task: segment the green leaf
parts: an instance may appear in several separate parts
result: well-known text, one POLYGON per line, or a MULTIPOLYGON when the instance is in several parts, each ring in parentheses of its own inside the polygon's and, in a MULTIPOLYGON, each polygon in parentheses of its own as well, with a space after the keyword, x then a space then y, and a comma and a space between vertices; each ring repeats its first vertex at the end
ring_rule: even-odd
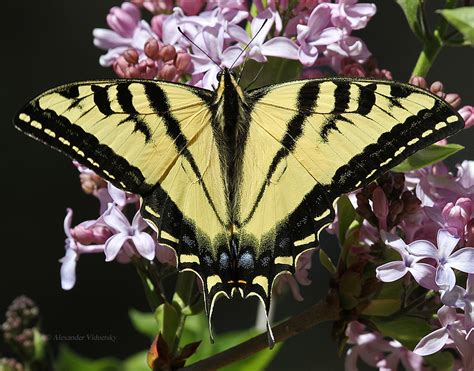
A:
POLYGON ((461 7, 454 9, 445 9, 439 11, 446 20, 463 35, 464 39, 467 44, 474 45, 474 6, 469 6, 467 7, 461 7))
POLYGON ((36 326, 33 330, 33 334, 34 354, 34 359, 40 361, 44 359, 46 355, 46 344, 45 339, 37 327, 36 326))
POLYGON ((419 340, 429 333, 431 332, 431 327, 427 321, 422 319, 404 316, 389 320, 385 320, 378 317, 372 317, 371 319, 381 333, 385 336, 387 336, 397 340, 410 349, 413 350, 419 340))
POLYGON ((397 0, 397 2, 402 9, 408 22, 409 26, 414 34, 421 40, 425 40, 425 35, 423 31, 419 16, 421 11, 420 6, 420 0, 397 0))
POLYGON ((336 268, 335 266, 328 255, 325 252, 321 247, 319 250, 319 258, 322 265, 327 269, 329 273, 334 274, 336 273, 336 268))
POLYGON ((169 346, 172 347, 174 340, 176 336, 176 331, 179 325, 180 319, 180 315, 176 310, 174 306, 168 303, 163 303, 156 309, 155 313, 155 317, 160 326, 160 330, 164 339, 169 346))
POLYGON ((153 314, 151 313, 141 312, 135 309, 129 309, 129 316, 133 326, 139 332, 152 339, 157 335, 159 331, 159 327, 157 323, 153 314))
MULTIPOLYGON (((211 344, 207 326, 207 318, 202 314, 187 318, 185 328, 181 340, 183 345, 198 340, 202 340, 196 352, 187 360, 186 365, 190 365, 193 363, 216 354, 245 341, 259 334, 258 330, 250 329, 239 331, 235 331, 217 335, 215 344, 211 344)), ((247 359, 227 367, 225 370, 241 370, 245 369, 252 370, 263 370, 270 361, 275 357, 279 350, 280 344, 276 344, 273 350, 265 350, 247 359)))
POLYGON ((358 297, 360 296, 362 288, 362 282, 361 275, 353 271, 346 271, 342 276, 339 283, 339 294, 342 308, 348 310, 352 309, 360 303, 358 297))
POLYGON ((371 300, 367 307, 363 310, 362 314, 369 316, 389 316, 393 314, 399 310, 401 305, 401 299, 375 299, 371 300))
POLYGON ((428 363, 432 368, 433 370, 440 371, 449 371, 453 370, 454 362, 454 358, 452 353, 448 351, 441 351, 434 354, 424 357, 424 361, 428 363))
POLYGON ((267 63, 262 64, 252 60, 247 61, 242 74, 242 78, 239 85, 243 88, 246 88, 254 79, 257 74, 259 74, 257 80, 251 85, 250 89, 252 89, 268 85, 295 80, 300 78, 302 69, 302 64, 298 61, 273 57, 269 57, 267 63), (262 68, 261 72, 258 71, 262 68))
POLYGON ((417 152, 392 169, 392 171, 399 172, 407 172, 412 170, 416 170, 433 164, 443 160, 447 158, 465 148, 461 145, 455 144, 448 144, 446 145, 432 145, 417 152))
POLYGON ((121 366, 120 370, 123 371, 150 371, 150 369, 147 363, 147 351, 143 351, 133 355, 124 360, 121 366))
POLYGON ((59 354, 54 369, 58 371, 118 371, 122 369, 118 360, 111 358, 104 358, 95 360, 86 358, 79 355, 64 345, 59 348, 59 354))
POLYGON ((357 214, 352 204, 347 195, 343 195, 339 197, 336 204, 338 219, 338 238, 342 246, 345 240, 347 231, 355 218, 357 214))

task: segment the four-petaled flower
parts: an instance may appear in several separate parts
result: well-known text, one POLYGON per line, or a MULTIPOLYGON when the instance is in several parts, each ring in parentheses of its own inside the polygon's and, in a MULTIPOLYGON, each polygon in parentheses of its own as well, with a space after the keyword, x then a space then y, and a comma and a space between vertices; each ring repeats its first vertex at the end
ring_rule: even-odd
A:
POLYGON ((260 62, 267 62, 266 56, 271 56, 289 59, 298 59, 298 46, 288 38, 279 36, 270 39, 266 42, 267 36, 275 22, 276 16, 276 12, 271 10, 272 9, 268 8, 253 19, 251 25, 251 33, 254 38, 250 45, 251 38, 246 31, 239 27, 234 29, 229 29, 229 34, 245 45, 250 44, 248 53, 248 57, 260 62))
POLYGON ((148 229, 148 224, 141 216, 139 210, 135 215, 131 224, 118 207, 112 205, 104 218, 105 223, 117 232, 105 242, 105 249, 106 261, 110 261, 116 258, 121 249, 133 256, 135 250, 143 257, 152 261, 155 257, 155 242, 151 235, 143 230, 148 229))
POLYGON ((455 274, 453 268, 466 273, 474 273, 474 264, 471 263, 474 261, 474 248, 470 247, 466 247, 453 252, 459 242, 459 238, 452 235, 448 230, 440 229, 437 236, 437 247, 431 242, 422 240, 416 241, 410 244, 408 251, 410 254, 418 258, 430 258, 435 260, 437 264, 436 271, 436 283, 441 290, 450 290, 454 288, 456 281, 455 274))
POLYGON ((382 236, 384 236, 385 244, 397 251, 402 256, 402 261, 392 261, 380 266, 376 270, 376 275, 378 279, 384 282, 393 282, 403 277, 409 272, 420 285, 428 289, 438 290, 438 288, 435 282, 435 268, 431 265, 419 262, 425 257, 418 257, 410 254, 413 245, 419 242, 419 241, 412 242, 411 244, 407 245, 397 236, 382 232, 382 236))
POLYGON ((466 330, 473 331, 474 325, 474 274, 469 274, 467 280, 466 285, 466 289, 456 285, 453 289, 442 294, 442 302, 446 305, 451 307, 455 307, 463 309, 464 313, 464 323, 466 330))
POLYGON ((430 333, 421 339, 415 348, 414 353, 423 356, 429 355, 438 352, 451 340, 461 355, 463 359, 464 370, 472 370, 474 367, 474 348, 471 342, 472 340, 471 336, 466 336, 464 328, 461 322, 458 318, 456 310, 443 305, 438 311, 437 314, 442 327, 430 333))
POLYGON ((306 66, 310 66, 314 64, 318 58, 319 52, 318 48, 322 48, 330 44, 336 43, 342 39, 343 33, 341 29, 334 27, 329 27, 331 16, 331 7, 327 4, 319 4, 312 12, 309 18, 307 25, 299 24, 297 27, 297 39, 300 45, 298 53, 300 62, 306 66))

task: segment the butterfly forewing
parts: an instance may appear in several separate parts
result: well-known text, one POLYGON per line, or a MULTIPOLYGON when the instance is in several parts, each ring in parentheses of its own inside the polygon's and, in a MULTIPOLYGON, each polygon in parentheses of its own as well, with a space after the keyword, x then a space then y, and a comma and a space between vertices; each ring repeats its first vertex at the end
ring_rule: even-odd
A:
MULTIPOLYGON (((217 249, 228 248, 225 224, 228 219, 228 214, 225 191, 218 152, 211 127, 212 113, 208 105, 212 94, 206 90, 196 89, 183 85, 163 82, 123 80, 119 81, 95 81, 66 85, 49 91, 34 99, 22 109, 15 119, 16 126, 27 134, 66 154, 92 169, 118 187, 143 196, 142 213, 152 224, 159 233, 159 241, 174 248, 177 252, 179 268, 189 268, 201 274, 200 258, 204 255, 214 259, 217 249)), ((206 274, 215 274, 213 264, 206 266, 206 274)))

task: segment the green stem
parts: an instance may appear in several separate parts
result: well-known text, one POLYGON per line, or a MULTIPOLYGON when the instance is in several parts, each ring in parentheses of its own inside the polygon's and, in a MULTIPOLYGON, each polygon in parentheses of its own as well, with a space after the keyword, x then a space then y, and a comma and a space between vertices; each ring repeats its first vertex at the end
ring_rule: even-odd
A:
POLYGON ((176 328, 174 332, 175 334, 173 342, 170 346, 172 350, 172 354, 176 354, 178 349, 188 313, 186 313, 186 309, 189 308, 192 303, 195 282, 196 280, 196 275, 192 272, 188 272, 180 272, 178 276, 175 293, 173 297, 172 303, 178 313, 179 317, 176 328))
POLYGON ((156 275, 156 267, 151 265, 154 263, 143 262, 140 258, 134 261, 135 267, 144 287, 145 295, 149 305, 152 311, 155 311, 157 307, 167 300, 166 299, 163 294, 159 285, 159 281, 156 275))
POLYGON ((442 48, 443 44, 438 30, 435 30, 433 37, 428 41, 425 42, 423 49, 420 54, 414 69, 411 76, 417 76, 426 77, 431 67, 442 48))
MULTIPOLYGON (((444 44, 445 37, 449 27, 448 23, 444 17, 440 17, 438 24, 432 35, 428 35, 411 76, 417 76, 426 77, 430 69, 445 43, 444 44)), ((445 9, 450 9, 456 7, 457 3, 457 0, 446 0, 445 9)))
MULTIPOLYGON (((273 332, 276 342, 282 342, 300 333, 305 331, 322 322, 335 321, 339 320, 341 316, 340 308, 338 302, 329 302, 322 300, 303 312, 281 323, 273 328, 273 332)), ((258 352, 268 348, 268 340, 267 333, 264 333, 208 358, 181 369, 182 370, 196 370, 194 371, 216 370, 246 358, 258 352)))

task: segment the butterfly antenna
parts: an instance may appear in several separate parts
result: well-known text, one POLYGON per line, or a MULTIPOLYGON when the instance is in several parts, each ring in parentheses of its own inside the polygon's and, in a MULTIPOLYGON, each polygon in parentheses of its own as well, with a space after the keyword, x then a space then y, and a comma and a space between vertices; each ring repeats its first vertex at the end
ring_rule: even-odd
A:
POLYGON ((244 88, 244 89, 246 92, 251 85, 252 85, 258 80, 259 76, 261 73, 265 65, 262 65, 257 73, 250 83, 244 88))
POLYGON ((207 53, 192 40, 184 33, 180 27, 178 27, 178 31, 193 45, 205 55, 215 64, 219 67, 222 72, 223 68, 207 53))
POLYGON ((249 42, 242 50, 234 61, 229 69, 231 70, 235 64, 239 59, 241 56, 248 48, 261 31, 267 22, 268 20, 269 19, 265 19, 265 20, 259 29, 249 42))
POLYGON ((248 55, 246 55, 244 61, 244 62, 240 71, 237 81, 238 84, 240 84, 240 81, 242 77, 248 58, 249 60, 248 55))

